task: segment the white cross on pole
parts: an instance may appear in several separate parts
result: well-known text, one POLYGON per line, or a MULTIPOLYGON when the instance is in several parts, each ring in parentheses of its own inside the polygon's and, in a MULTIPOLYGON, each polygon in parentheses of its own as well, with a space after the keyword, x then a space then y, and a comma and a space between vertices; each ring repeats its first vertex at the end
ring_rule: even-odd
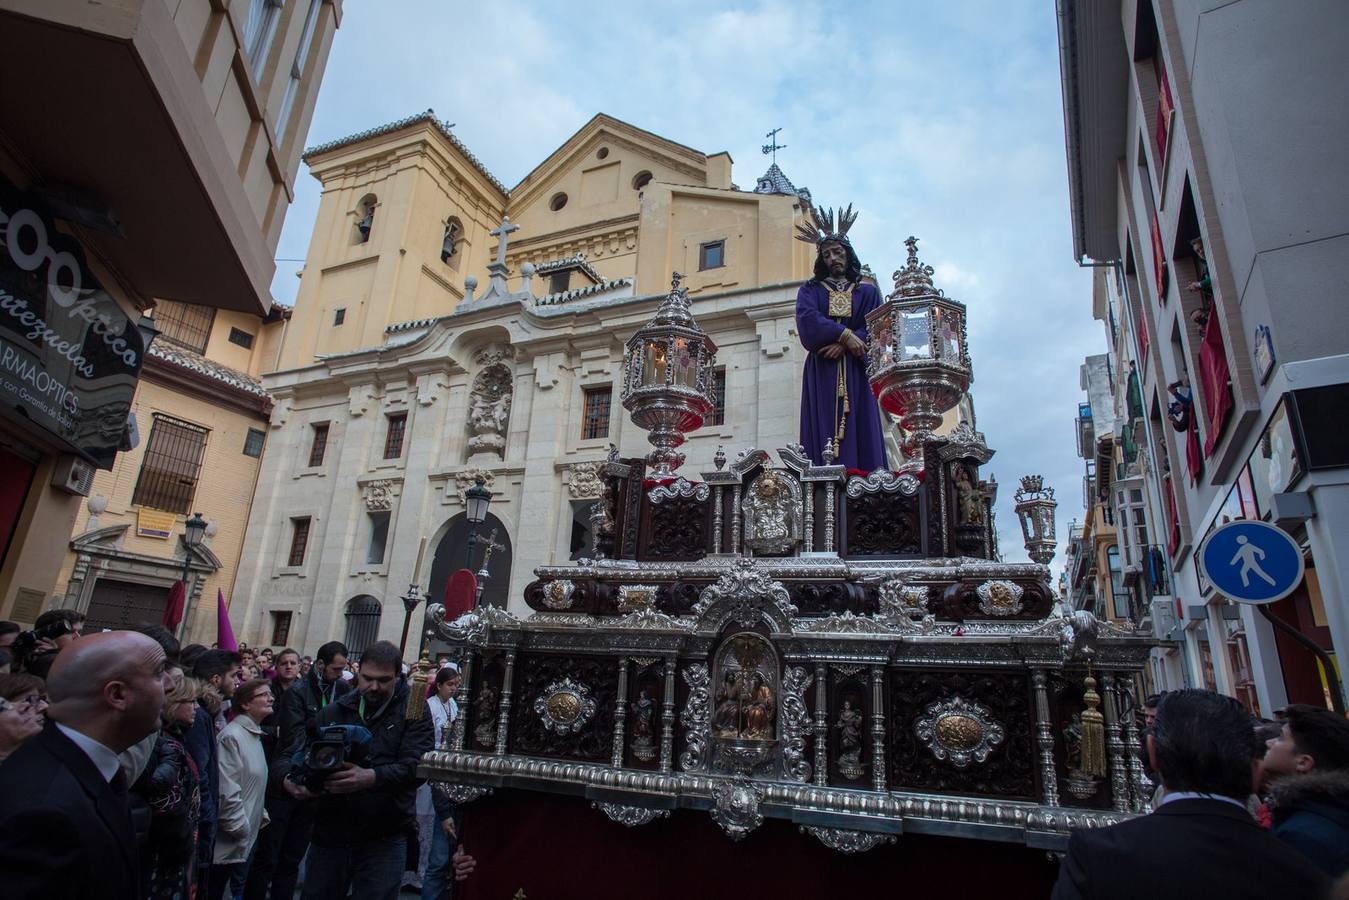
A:
POLYGON ((499 237, 499 243, 496 261, 498 265, 505 265, 507 244, 509 234, 519 229, 519 225, 511 223, 508 216, 503 216, 502 224, 496 229, 490 231, 488 235, 499 237))

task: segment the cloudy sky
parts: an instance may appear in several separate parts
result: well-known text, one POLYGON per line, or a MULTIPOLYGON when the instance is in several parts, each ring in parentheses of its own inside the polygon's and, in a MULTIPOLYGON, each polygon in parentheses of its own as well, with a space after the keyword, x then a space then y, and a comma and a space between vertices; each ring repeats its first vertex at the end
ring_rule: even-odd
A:
MULTIPOLYGON (((443 0, 346 0, 307 144, 315 144, 433 108, 501 181, 511 186, 599 111, 705 152, 731 151, 736 183, 749 186, 769 163, 760 150, 766 131, 781 125, 779 165, 823 205, 854 202, 863 213, 852 233, 861 256, 886 283, 904 259, 904 237, 918 235, 922 258, 937 268, 937 285, 969 306, 978 426, 997 453, 988 468, 1002 484, 998 515, 1004 558, 1025 560, 1011 499, 1019 475, 1042 471, 1058 492, 1061 543, 1070 519, 1081 518, 1082 461, 1075 456, 1073 428, 1082 358, 1105 350, 1103 331, 1090 315, 1090 273, 1072 260, 1054 5, 1048 0, 913 0, 839 3, 682 0, 454 3, 443 0)), ((317 210, 318 185, 302 168, 280 245, 274 296, 290 304, 317 210)))

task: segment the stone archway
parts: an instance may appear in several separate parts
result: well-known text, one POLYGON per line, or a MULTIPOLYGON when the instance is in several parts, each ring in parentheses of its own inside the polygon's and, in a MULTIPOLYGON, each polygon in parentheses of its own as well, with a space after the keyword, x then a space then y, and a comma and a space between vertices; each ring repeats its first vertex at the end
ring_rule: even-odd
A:
MULTIPOLYGON (((475 573, 482 569, 485 550, 485 541, 490 537, 499 546, 491 552, 488 568, 488 576, 483 585, 482 604, 505 608, 508 604, 511 569, 513 559, 512 544, 506 527, 495 515, 489 512, 484 522, 477 526, 479 540, 473 553, 473 565, 475 573)), ((444 533, 435 548, 428 586, 428 603, 442 602, 446 586, 452 573, 466 565, 469 527, 465 514, 461 513, 449 520, 444 533)))

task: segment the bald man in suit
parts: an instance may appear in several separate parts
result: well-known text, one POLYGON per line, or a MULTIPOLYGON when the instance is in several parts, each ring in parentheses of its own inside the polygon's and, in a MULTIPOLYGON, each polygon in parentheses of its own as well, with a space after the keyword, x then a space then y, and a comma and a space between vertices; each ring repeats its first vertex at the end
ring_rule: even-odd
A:
POLYGON ((6 897, 131 898, 139 896, 136 844, 127 799, 127 785, 117 755, 157 729, 168 683, 164 652, 157 642, 139 633, 120 631, 79 638, 61 650, 50 670, 47 685, 50 702, 47 727, 0 765, 0 884, 6 897))

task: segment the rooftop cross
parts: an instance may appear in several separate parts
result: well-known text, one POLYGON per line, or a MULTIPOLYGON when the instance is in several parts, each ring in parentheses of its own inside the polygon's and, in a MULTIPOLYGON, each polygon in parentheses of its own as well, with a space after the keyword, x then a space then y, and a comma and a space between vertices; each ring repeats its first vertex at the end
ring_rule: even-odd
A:
POLYGON ((509 234, 520 229, 519 225, 511 223, 508 216, 503 216, 502 224, 496 229, 489 231, 489 235, 499 237, 499 242, 496 263, 503 266, 505 265, 506 257, 506 252, 509 234))

